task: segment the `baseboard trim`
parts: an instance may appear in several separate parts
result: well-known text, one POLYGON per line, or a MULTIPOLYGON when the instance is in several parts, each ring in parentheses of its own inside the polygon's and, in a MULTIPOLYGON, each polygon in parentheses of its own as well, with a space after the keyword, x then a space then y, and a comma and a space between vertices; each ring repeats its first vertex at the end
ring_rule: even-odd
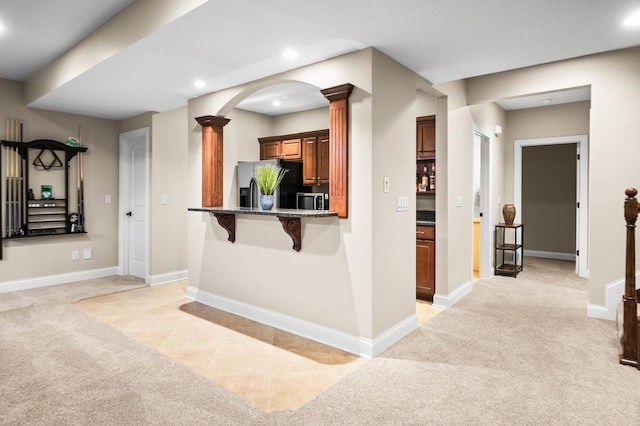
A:
POLYGON ((433 298, 433 305, 442 308, 448 308, 452 306, 468 294, 473 288, 473 281, 468 281, 456 289, 451 293, 447 295, 444 295, 436 293, 433 298))
POLYGON ((366 358, 372 358, 378 355, 414 330, 418 328, 418 316, 414 314, 397 324, 375 339, 369 339, 356 336, 337 330, 270 310, 262 308, 217 295, 188 286, 186 292, 186 297, 209 306, 294 334, 366 358))
MULTIPOLYGON (((587 316, 590 317, 615 321, 616 319, 616 312, 618 303, 622 301, 622 296, 624 295, 625 287, 625 281, 623 277, 607 285, 605 289, 605 306, 599 305, 587 304, 587 316)), ((636 271, 636 288, 639 288, 640 280, 640 271, 636 271)))
POLYGON ((169 273, 153 275, 149 276, 145 283, 151 286, 164 284, 177 281, 188 279, 188 270, 183 270, 181 271, 176 271, 169 273))
POLYGON ((532 257, 543 258, 555 259, 559 260, 576 261, 576 255, 573 253, 567 253, 553 252, 530 250, 524 250, 523 252, 524 256, 528 256, 532 257))
POLYGON ((0 282, 0 293, 31 289, 79 281, 90 279, 106 277, 112 275, 117 275, 118 267, 107 268, 81 271, 71 273, 55 275, 19 280, 0 282))

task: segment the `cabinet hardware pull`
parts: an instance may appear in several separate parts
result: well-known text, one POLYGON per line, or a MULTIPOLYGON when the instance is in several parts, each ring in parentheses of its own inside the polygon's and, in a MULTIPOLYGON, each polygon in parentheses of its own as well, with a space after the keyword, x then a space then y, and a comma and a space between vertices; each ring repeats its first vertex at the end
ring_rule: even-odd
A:
POLYGON ((426 232, 418 231, 417 230, 416 234, 423 234, 426 232))

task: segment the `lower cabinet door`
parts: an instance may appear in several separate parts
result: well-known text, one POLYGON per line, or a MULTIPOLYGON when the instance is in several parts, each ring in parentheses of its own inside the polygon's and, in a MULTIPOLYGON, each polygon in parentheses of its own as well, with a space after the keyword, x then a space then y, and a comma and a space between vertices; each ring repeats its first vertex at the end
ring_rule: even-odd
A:
POLYGON ((427 240, 416 240, 416 291, 417 295, 421 297, 432 298, 435 291, 435 242, 427 240))

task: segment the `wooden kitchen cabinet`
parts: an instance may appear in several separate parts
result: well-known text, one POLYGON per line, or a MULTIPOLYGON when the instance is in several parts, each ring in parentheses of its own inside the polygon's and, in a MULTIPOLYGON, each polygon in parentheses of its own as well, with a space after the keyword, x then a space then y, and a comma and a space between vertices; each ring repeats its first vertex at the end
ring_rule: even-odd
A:
POLYGON ((429 226, 417 226, 416 231, 416 297, 421 299, 432 300, 435 292, 435 227, 429 226))
POLYGON ((329 133, 315 136, 305 137, 302 142, 303 156, 303 185, 317 185, 329 183, 329 133))
POLYGON ((435 133, 436 125, 435 115, 418 117, 416 121, 417 129, 417 159, 435 159, 436 143, 435 133))
POLYGON ((301 138, 287 139, 282 140, 278 139, 274 140, 271 138, 259 138, 260 146, 260 159, 263 160, 276 159, 297 160, 302 158, 301 138))
POLYGON ((286 160, 301 159, 302 157, 302 150, 301 145, 302 141, 300 138, 284 140, 281 143, 281 158, 286 160))
POLYGON ((260 144, 260 160, 279 159, 280 157, 280 141, 273 141, 271 142, 265 142, 260 144))

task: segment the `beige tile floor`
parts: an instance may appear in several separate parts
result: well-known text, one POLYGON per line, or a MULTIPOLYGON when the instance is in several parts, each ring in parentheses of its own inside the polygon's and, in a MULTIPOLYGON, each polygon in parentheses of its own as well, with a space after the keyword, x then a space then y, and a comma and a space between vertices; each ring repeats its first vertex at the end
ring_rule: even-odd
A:
MULTIPOLYGON (((367 360, 322 344, 275 329, 189 300, 185 298, 186 280, 175 283, 145 288, 84 300, 77 303, 82 309, 244 398, 267 412, 297 409, 365 363, 367 360)), ((442 311, 427 302, 418 301, 416 307, 420 324, 442 311)))

